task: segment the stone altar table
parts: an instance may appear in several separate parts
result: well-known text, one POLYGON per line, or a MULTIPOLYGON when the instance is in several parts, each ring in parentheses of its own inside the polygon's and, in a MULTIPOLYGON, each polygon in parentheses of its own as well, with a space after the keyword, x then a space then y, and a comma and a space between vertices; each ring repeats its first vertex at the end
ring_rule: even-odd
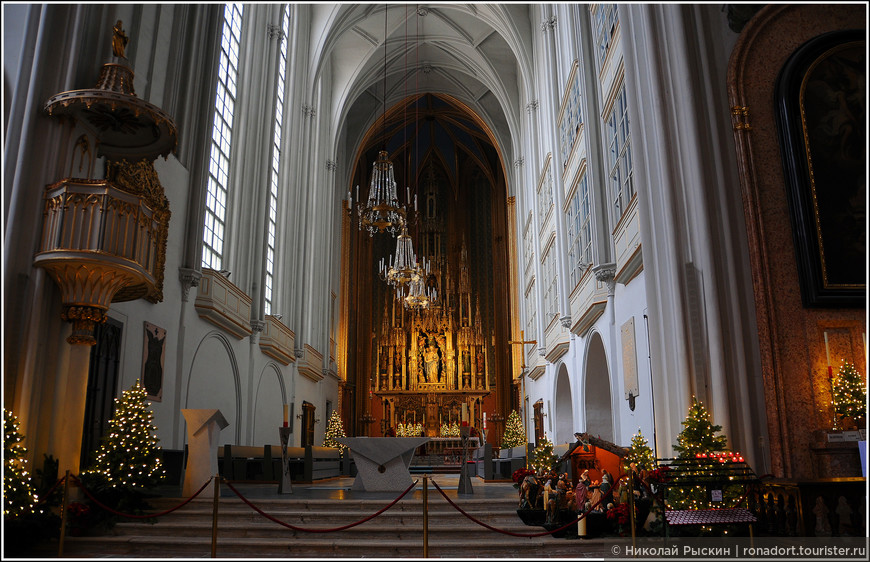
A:
POLYGON ((429 441, 428 437, 353 437, 336 439, 338 442, 349 447, 358 471, 352 489, 368 491, 389 491, 404 492, 413 482, 408 470, 416 448, 429 441))
MULTIPOLYGON (((218 465, 217 456, 219 435, 221 430, 229 425, 227 421, 218 409, 181 409, 187 423, 188 443, 188 457, 183 488, 183 497, 191 497, 210 478, 218 473, 218 465)), ((202 492, 201 497, 208 498, 214 498, 214 486, 207 486, 202 492)))

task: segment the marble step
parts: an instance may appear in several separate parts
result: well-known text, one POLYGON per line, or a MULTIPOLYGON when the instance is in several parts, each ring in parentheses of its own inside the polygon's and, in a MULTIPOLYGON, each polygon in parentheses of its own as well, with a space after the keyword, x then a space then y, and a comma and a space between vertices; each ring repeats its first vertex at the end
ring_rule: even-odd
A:
MULTIPOLYGON (((315 539, 305 538, 279 539, 257 538, 218 538, 215 549, 217 558, 267 558, 271 557, 294 558, 418 558, 423 556, 422 538, 412 540, 352 539, 327 535, 315 539)), ((602 539, 580 540, 555 539, 551 537, 531 538, 518 538, 492 533, 482 533, 471 540, 464 536, 459 539, 429 540, 428 553, 430 557, 473 558, 552 558, 603 557, 609 555, 612 542, 602 539)), ((211 557, 211 537, 187 537, 165 536, 161 537, 115 536, 111 537, 72 537, 66 542, 64 556, 78 558, 119 557, 170 558, 177 557, 211 557)))

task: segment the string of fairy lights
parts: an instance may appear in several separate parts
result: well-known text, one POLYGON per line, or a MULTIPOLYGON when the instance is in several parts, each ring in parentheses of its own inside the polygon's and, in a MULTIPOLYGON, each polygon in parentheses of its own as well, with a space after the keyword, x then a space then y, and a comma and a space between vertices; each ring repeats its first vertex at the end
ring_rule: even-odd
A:
POLYGON ((100 474, 110 487, 119 487, 146 488, 157 483, 165 477, 166 472, 162 465, 159 442, 156 436, 157 427, 153 423, 153 414, 150 410, 145 389, 138 380, 131 389, 123 392, 121 397, 115 399, 115 414, 109 422, 110 431, 101 444, 92 467, 84 474, 100 474))
POLYGON ((18 418, 9 411, 4 408, 4 468, 3 481, 4 517, 17 517, 37 511, 38 496, 33 487, 30 474, 26 468, 27 462, 26 456, 27 450, 21 443, 23 437, 19 431, 20 426, 18 418))

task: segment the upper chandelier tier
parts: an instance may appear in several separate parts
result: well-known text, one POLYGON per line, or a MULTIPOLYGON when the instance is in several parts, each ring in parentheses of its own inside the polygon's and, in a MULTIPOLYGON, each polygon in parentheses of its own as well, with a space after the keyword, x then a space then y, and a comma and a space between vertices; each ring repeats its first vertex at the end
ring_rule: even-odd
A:
MULTIPOLYGON (((374 162, 367 201, 364 206, 359 199, 359 186, 356 187, 357 202, 357 210, 360 230, 365 229, 371 237, 377 232, 386 231, 394 235, 404 228, 406 220, 406 210, 399 205, 392 161, 389 159, 387 150, 380 150, 376 161, 374 162)), ((348 203, 350 207, 350 193, 348 193, 348 203)))

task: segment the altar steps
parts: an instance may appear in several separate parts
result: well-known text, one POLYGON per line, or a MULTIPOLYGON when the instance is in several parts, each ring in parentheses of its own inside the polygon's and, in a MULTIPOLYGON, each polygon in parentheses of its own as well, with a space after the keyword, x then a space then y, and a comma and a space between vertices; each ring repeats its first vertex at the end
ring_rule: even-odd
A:
POLYGON ((451 474, 460 475, 460 464, 444 464, 442 465, 411 465, 409 468, 409 472, 413 475, 436 474, 451 474))
MULTIPOLYGON (((239 499, 223 497, 219 501, 216 556, 220 558, 295 558, 328 557, 351 558, 418 558, 423 556, 423 506, 419 491, 413 499, 404 499, 374 519, 342 531, 314 533, 291 530, 260 515, 239 499)), ((177 511, 159 518, 158 523, 131 522, 117 523, 109 537, 67 537, 63 557, 84 558, 128 557, 143 558, 211 557, 213 499, 196 499, 177 511)), ((471 521, 457 511, 430 487, 428 503, 429 508, 428 541, 430 557, 486 558, 491 557, 528 558, 582 556, 603 557, 608 550, 605 542, 558 539, 548 536, 532 538, 512 536, 491 531, 471 521)), ((330 529, 358 521, 386 506, 388 500, 292 499, 255 499, 248 500, 275 519, 306 529, 330 529)), ((496 528, 515 533, 537 533, 543 528, 525 526, 516 515, 516 497, 453 499, 471 516, 496 528)), ((179 499, 162 498, 150 501, 156 513, 178 505, 179 499)))

